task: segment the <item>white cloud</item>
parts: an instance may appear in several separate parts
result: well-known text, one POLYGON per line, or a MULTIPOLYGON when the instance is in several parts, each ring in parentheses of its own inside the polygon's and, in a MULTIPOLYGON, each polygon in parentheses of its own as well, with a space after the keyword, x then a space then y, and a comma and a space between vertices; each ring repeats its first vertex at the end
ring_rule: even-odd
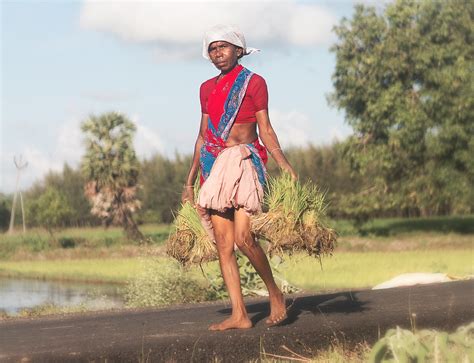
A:
MULTIPOLYGON (((58 171, 62 170, 62 162, 55 160, 36 148, 26 147, 21 155, 23 160, 27 162, 26 168, 22 169, 20 177, 19 189, 24 190, 36 181, 43 177, 48 171, 58 171)), ((5 153, 2 157, 2 185, 0 185, 0 191, 9 193, 13 192, 15 189, 17 170, 13 161, 14 156, 20 157, 12 153, 5 153)))
POLYGON ((80 122, 77 120, 73 121, 67 122, 61 126, 58 137, 54 155, 55 159, 62 165, 66 162, 70 165, 74 166, 79 163, 84 151, 84 146, 82 142, 83 137, 80 128, 80 122))
POLYGON ((332 27, 337 21, 337 17, 330 11, 322 6, 310 3, 300 3, 295 0, 246 2, 242 1, 189 1, 185 2, 141 1, 104 1, 86 0, 83 5, 80 17, 81 28, 114 34, 126 41, 135 42, 150 42, 157 46, 156 55, 164 55, 167 59, 180 57, 187 58, 192 54, 197 58, 200 54, 200 46, 202 37, 206 29, 215 24, 237 24, 246 35, 249 46, 285 47, 290 46, 308 47, 329 44, 333 38, 332 27))
MULTIPOLYGON (((51 171, 61 172, 66 161, 71 167, 77 167, 85 150, 82 133, 80 129, 80 124, 79 119, 70 121, 64 123, 59 130, 56 141, 48 151, 43 151, 35 147, 30 146, 22 148, 21 154, 24 160, 28 162, 27 167, 22 171, 20 181, 20 189, 24 190, 28 188, 36 181, 42 180, 47 173, 51 171)), ((150 128, 144 125, 138 121, 138 117, 134 116, 133 121, 137 128, 134 140, 135 151, 140 159, 150 157, 158 152, 164 153, 165 149, 164 144, 159 135, 150 128)), ((0 191, 6 193, 14 192, 15 188, 16 174, 16 170, 13 159, 16 154, 9 152, 2 152, 0 162, 1 166, 0 191)))
POLYGON ((137 129, 134 140, 134 145, 137 156, 141 159, 147 158, 152 156, 157 153, 164 153, 165 149, 164 144, 158 134, 148 127, 144 125, 138 121, 138 117, 133 117, 133 121, 137 129))
POLYGON ((331 142, 337 141, 336 142, 344 141, 351 133, 343 130, 341 128, 337 127, 333 127, 330 131, 330 134, 331 142))
POLYGON ((30 144, 16 147, 20 151, 16 152, 11 151, 2 153, 2 157, 0 161, 2 166, 0 185, 0 191, 9 193, 14 191, 15 187, 17 170, 13 161, 14 157, 21 157, 28 163, 26 168, 21 172, 20 183, 20 189, 26 189, 31 186, 34 182, 42 179, 48 172, 52 171, 61 172, 65 162, 72 166, 78 165, 82 154, 83 148, 81 141, 81 134, 78 121, 67 121, 59 128, 57 139, 45 148, 30 144))
POLYGON ((284 112, 277 110, 270 110, 270 119, 282 147, 299 146, 306 146, 312 141, 311 136, 313 135, 311 123, 309 117, 304 113, 297 111, 284 112))

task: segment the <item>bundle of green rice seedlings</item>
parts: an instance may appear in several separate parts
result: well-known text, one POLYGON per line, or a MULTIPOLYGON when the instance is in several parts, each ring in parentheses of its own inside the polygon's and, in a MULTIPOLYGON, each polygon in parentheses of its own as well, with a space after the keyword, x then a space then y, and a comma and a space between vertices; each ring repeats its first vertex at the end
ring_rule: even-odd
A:
POLYGON ((188 201, 181 206, 175 219, 174 226, 174 231, 167 240, 167 254, 175 259, 184 266, 187 266, 196 263, 201 263, 211 261, 217 259, 217 252, 214 244, 209 237, 201 223, 200 218, 195 208, 188 201))
POLYGON ((280 176, 268 179, 265 201, 265 206, 268 212, 252 217, 252 231, 255 235, 269 241, 269 254, 288 252, 304 251, 311 255, 318 257, 331 254, 335 247, 337 236, 335 231, 325 226, 324 221, 326 208, 325 195, 311 181, 303 184, 299 181, 294 181, 289 174, 283 172, 280 176))

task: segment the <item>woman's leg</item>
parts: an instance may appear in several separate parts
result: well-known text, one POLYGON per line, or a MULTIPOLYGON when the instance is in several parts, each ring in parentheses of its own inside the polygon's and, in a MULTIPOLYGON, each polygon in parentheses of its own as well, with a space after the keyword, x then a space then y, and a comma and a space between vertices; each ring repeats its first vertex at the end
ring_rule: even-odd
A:
POLYGON ((214 212, 211 217, 218 253, 221 272, 229 294, 232 306, 232 316, 220 323, 211 325, 208 329, 213 330, 240 329, 250 328, 252 324, 249 318, 245 307, 241 290, 239 271, 234 251, 234 232, 233 209, 225 213, 214 212))
POLYGON ((250 218, 242 208, 235 211, 234 216, 234 234, 235 242, 241 251, 247 256, 257 272, 264 282, 269 292, 271 311, 270 316, 267 320, 267 323, 274 324, 279 322, 285 319, 287 315, 284 297, 282 293, 276 284, 266 255, 260 245, 255 240, 251 233, 250 218))

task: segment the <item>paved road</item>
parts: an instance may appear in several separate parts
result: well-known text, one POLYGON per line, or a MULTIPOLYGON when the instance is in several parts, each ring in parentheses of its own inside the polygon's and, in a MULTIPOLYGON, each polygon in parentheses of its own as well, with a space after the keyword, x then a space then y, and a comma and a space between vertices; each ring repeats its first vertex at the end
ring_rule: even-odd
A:
POLYGON ((223 304, 204 304, 163 309, 106 312, 32 319, 10 320, 0 322, 0 361, 45 362, 62 361, 126 362, 159 362, 163 361, 180 362, 221 360, 227 362, 238 362, 258 358, 262 351, 289 356, 283 345, 305 356, 309 356, 318 348, 323 347, 336 340, 349 345, 365 340, 372 343, 388 329, 398 325, 405 328, 411 328, 410 318, 414 313, 417 328, 437 328, 452 331, 460 325, 474 321, 474 281, 460 281, 447 283, 373 291, 367 290, 308 296, 293 296, 287 300, 292 303, 288 324, 279 327, 267 328, 264 321, 268 313, 268 303, 264 300, 247 300, 248 309, 255 327, 244 331, 208 332, 207 326, 224 318, 230 313, 229 307, 223 304))

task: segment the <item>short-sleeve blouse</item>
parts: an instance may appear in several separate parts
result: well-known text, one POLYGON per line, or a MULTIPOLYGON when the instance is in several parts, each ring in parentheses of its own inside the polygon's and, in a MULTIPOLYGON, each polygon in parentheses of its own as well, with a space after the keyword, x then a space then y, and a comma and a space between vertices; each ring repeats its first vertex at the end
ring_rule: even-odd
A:
MULTIPOLYGON (((266 83, 263 77, 257 74, 254 74, 249 82, 246 93, 236 117, 235 123, 249 123, 256 122, 256 118, 255 113, 261 110, 268 109, 268 92, 266 83)), ((208 114, 207 107, 207 100, 213 89, 217 81, 218 75, 202 83, 200 90, 201 113, 208 114)), ((218 123, 218 120, 214 121, 218 123)))

